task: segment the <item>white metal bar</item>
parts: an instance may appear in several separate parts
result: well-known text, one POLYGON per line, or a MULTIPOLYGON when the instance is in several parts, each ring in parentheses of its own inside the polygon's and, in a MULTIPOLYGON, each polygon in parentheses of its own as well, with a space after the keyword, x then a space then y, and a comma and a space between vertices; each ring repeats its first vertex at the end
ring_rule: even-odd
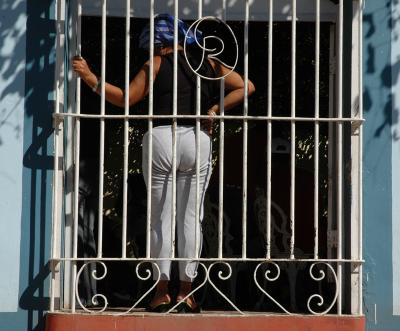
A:
MULTIPOLYGON (((73 234, 74 214, 73 210, 74 206, 74 157, 75 151, 73 147, 74 137, 74 132, 73 128, 76 120, 72 117, 60 118, 60 120, 64 120, 66 128, 64 140, 61 142, 66 145, 63 163, 64 169, 70 169, 65 174, 65 181, 66 189, 64 203, 65 218, 64 235, 64 245, 63 250, 65 256, 73 257, 73 244, 74 238, 73 234)), ((76 44, 76 38, 77 34, 76 29, 76 25, 78 20, 77 15, 76 1, 73 7, 70 1, 65 6, 66 14, 65 12, 66 21, 63 28, 67 31, 66 37, 71 46, 67 55, 68 61, 71 61, 73 55, 77 53, 76 44)), ((62 308, 71 309, 71 287, 73 283, 72 277, 73 271, 72 263, 64 263, 63 286, 63 295, 64 293, 62 308)), ((65 99, 67 107, 66 112, 70 114, 76 113, 76 92, 75 75, 73 75, 71 66, 68 66, 68 71, 67 75, 70 88, 70 92, 65 99)), ((53 114, 53 116, 58 116, 58 114, 53 114)))
MULTIPOLYGON (((320 125, 318 121, 316 121, 314 127, 314 258, 318 258, 319 254, 319 139, 320 125)), ((320 94, 319 90, 320 86, 320 13, 320 0, 316 0, 316 15, 315 38, 315 112, 314 117, 317 118, 319 117, 319 110, 320 94)))
MULTIPOLYGON (((99 186, 98 229, 97 257, 102 257, 103 237, 103 202, 104 180, 104 155, 105 133, 105 118, 100 118, 100 147, 99 170, 99 186)), ((102 0, 102 10, 101 31, 102 35, 101 40, 101 109, 100 111, 102 115, 105 115, 105 86, 106 64, 106 30, 107 0, 102 0)))
MULTIPOLYGON (((359 214, 358 218, 359 222, 358 227, 359 248, 358 250, 359 254, 358 258, 363 260, 363 248, 362 244, 363 240, 363 205, 363 125, 361 125, 359 129, 359 162, 358 160, 359 168, 359 188, 358 196, 359 202, 359 214)), ((359 118, 363 120, 363 4, 364 0, 359 0, 359 41, 358 39, 359 56, 359 118)), ((363 266, 364 265, 360 264, 359 269, 359 282, 358 280, 359 288, 359 312, 358 310, 359 315, 363 315, 363 296, 362 298, 363 288, 362 284, 363 278, 363 266)))
MULTIPOLYGON (((53 182, 53 195, 52 218, 52 232, 51 255, 52 260, 59 257, 59 246, 60 240, 59 233, 60 235, 59 201, 60 197, 58 193, 59 187, 59 151, 60 129, 62 122, 57 119, 54 119, 54 159, 53 182)), ((60 89, 62 85, 61 81, 62 71, 61 55, 63 50, 63 39, 64 34, 62 30, 62 21, 64 9, 63 8, 64 2, 60 0, 57 0, 55 10, 57 38, 56 43, 56 66, 55 89, 56 96, 55 99, 55 114, 59 113, 60 101, 60 89)), ((50 312, 54 312, 55 306, 56 284, 56 272, 58 268, 58 263, 51 262, 51 273, 50 296, 50 312)))
MULTIPOLYGON (((77 259, 78 251, 78 224, 79 202, 79 184, 80 148, 80 119, 78 116, 75 120, 75 138, 74 169, 74 206, 73 229, 73 258, 77 259)), ((77 37, 77 53, 81 55, 81 27, 82 5, 81 0, 77 0, 77 32, 76 39, 77 37)), ((71 309, 74 314, 76 307, 75 293, 77 269, 77 262, 76 260, 72 262, 72 284, 70 296, 71 296, 71 309)), ((76 77, 76 113, 80 115, 81 109, 80 105, 81 103, 81 80, 79 76, 76 77)))
MULTIPOLYGON (((248 143, 248 121, 244 118, 243 125, 243 182, 242 193, 243 197, 242 206, 242 258, 246 258, 247 254, 247 189, 248 191, 247 183, 248 143)), ((249 4, 249 0, 246 0, 245 5, 245 11, 244 34, 244 96, 243 113, 246 117, 248 114, 248 46, 249 4)))
MULTIPOLYGON (((254 121, 270 121, 303 122, 313 122, 317 121, 322 122, 327 122, 334 123, 341 122, 345 123, 346 122, 362 123, 366 120, 361 120, 358 116, 356 117, 341 118, 337 117, 321 117, 317 118, 313 117, 309 117, 271 116, 255 116, 233 115, 216 115, 214 119, 242 120, 244 119, 254 121)), ((145 119, 160 118, 177 119, 181 118, 192 119, 201 118, 207 119, 209 115, 199 115, 201 116, 193 115, 109 115, 81 114, 61 113, 56 115, 56 117, 64 118, 65 117, 95 118, 122 119, 126 118, 133 119, 145 119)))
MULTIPOLYGON (((360 256, 359 247, 360 240, 359 236, 360 212, 359 198, 360 188, 360 150, 362 145, 359 139, 359 135, 361 127, 356 127, 352 126, 350 138, 351 154, 351 175, 352 181, 350 191, 351 198, 350 230, 349 235, 351 236, 350 249, 350 254, 349 258, 356 259, 360 256)), ((359 46, 360 38, 360 26, 359 26, 361 11, 359 0, 352 0, 352 28, 351 83, 351 97, 352 103, 351 112, 351 116, 359 116, 360 108, 360 83, 360 50, 359 46)), ((360 305, 360 292, 361 287, 359 283, 360 281, 359 266, 352 265, 349 281, 350 287, 351 306, 350 314, 359 315, 360 305)))
POLYGON ((154 70, 154 0, 151 0, 150 5, 150 42, 149 49, 150 53, 149 72, 150 72, 149 79, 149 106, 148 110, 149 114, 148 121, 148 157, 147 164, 148 168, 147 181, 147 209, 146 252, 146 258, 150 258, 151 254, 151 238, 150 234, 151 228, 151 221, 152 205, 151 201, 152 183, 152 172, 153 138, 153 110, 154 94, 153 96, 154 80, 153 76, 154 70))
MULTIPOLYGON (((73 260, 80 261, 143 261, 143 258, 131 258, 113 257, 101 258, 94 257, 92 258, 59 258, 55 261, 69 261, 73 260)), ((361 264, 365 262, 365 260, 349 259, 326 259, 320 258, 316 259, 312 258, 296 258, 296 262, 317 262, 338 263, 361 264)), ((242 257, 230 258, 224 258, 223 259, 213 258, 199 258, 198 261, 244 261, 242 257)), ((293 259, 287 258, 272 258, 267 261, 286 262, 293 262, 293 259)), ((145 260, 147 261, 170 261, 171 259, 169 256, 164 258, 151 258, 145 260)), ((255 261, 266 262, 265 257, 257 258, 253 258, 247 257, 245 261, 255 261)), ((173 261, 192 261, 194 258, 182 258, 176 257, 173 261)))
MULTIPOLYGON (((335 188, 333 184, 335 168, 335 142, 334 138, 335 132, 335 128, 334 124, 336 122, 328 122, 328 206, 327 235, 328 235, 334 231, 335 208, 334 203, 334 194, 335 188)), ((336 92, 337 88, 336 83, 336 62, 335 58, 336 54, 336 44, 335 39, 336 33, 335 31, 336 27, 332 25, 329 28, 329 109, 328 113, 330 118, 336 118, 336 92)), ((334 256, 332 243, 328 240, 326 245, 327 249, 327 257, 329 258, 334 256)))
MULTIPOLYGON (((176 145, 177 139, 176 135, 177 125, 177 121, 174 117, 172 128, 172 151, 173 155, 172 164, 172 200, 171 227, 171 257, 174 258, 175 256, 175 241, 176 237, 175 233, 176 229, 176 187, 177 157, 177 150, 176 145)), ((178 77, 177 73, 178 39, 178 15, 179 1, 175 0, 174 11, 174 34, 173 57, 173 115, 177 115, 177 89, 178 77)))
MULTIPOLYGON (((293 260, 295 258, 294 254, 295 240, 295 166, 296 160, 295 156, 296 144, 296 129, 295 122, 291 120, 291 161, 290 170, 291 174, 290 187, 290 225, 291 229, 290 248, 290 256, 293 260)), ((297 5, 297 0, 292 0, 292 12, 291 33, 292 37, 291 52, 291 116, 295 118, 296 108, 296 27, 297 5)))
MULTIPOLYGON (((127 231, 127 205, 128 201, 127 197, 128 187, 128 170, 129 148, 129 121, 126 117, 124 120, 124 141, 123 164, 123 199, 122 222, 122 257, 126 257, 127 231)), ((126 7, 125 40, 125 84, 124 105, 125 115, 129 115, 129 87, 130 79, 129 75, 130 59, 130 0, 126 0, 126 7)))
MULTIPOLYGON (((225 80, 223 77, 220 81, 220 100, 219 104, 220 112, 219 145, 219 198, 218 221, 218 258, 223 258, 223 234, 224 200, 224 156, 225 134, 225 122, 224 118, 225 114, 224 109, 224 100, 225 80)), ((226 0, 222 0, 222 21, 226 22, 226 0)))
MULTIPOLYGON (((338 259, 342 259, 343 252, 342 245, 343 232, 342 220, 342 210, 343 206, 342 202, 343 184, 343 169, 342 165, 343 159, 343 122, 338 122, 337 125, 337 232, 338 236, 337 245, 337 255, 338 259)), ((343 0, 339 0, 338 34, 338 51, 337 55, 338 73, 338 96, 337 100, 338 104, 338 118, 342 117, 343 111, 343 34, 343 0)), ((338 262, 338 291, 337 312, 340 316, 342 312, 342 264, 338 262)))
MULTIPOLYGON (((266 194, 267 198, 266 215, 267 220, 266 225, 266 258, 269 259, 271 258, 271 194, 272 156, 272 123, 270 119, 267 124, 267 185, 266 194)), ((272 86, 273 68, 272 64, 273 54, 273 0, 269 0, 268 40, 268 85, 267 89, 268 99, 268 103, 267 116, 271 118, 272 116, 272 86)))
MULTIPOLYGON (((60 239, 58 235, 58 227, 57 223, 59 219, 58 214, 58 210, 59 206, 58 201, 59 198, 57 193, 58 187, 59 189, 58 177, 59 161, 58 163, 59 153, 58 149, 59 137, 59 130, 60 124, 56 124, 54 135, 54 163, 53 186, 53 199, 52 222, 52 235, 51 254, 51 258, 54 259, 58 257, 56 253, 56 246, 59 242, 60 239)), ((54 312, 55 302, 55 289, 56 283, 55 279, 56 265, 57 264, 51 263, 51 273, 50 296, 50 312, 54 312)), ((56 105, 59 101, 58 81, 57 80, 56 95, 56 105)), ((56 112, 58 112, 58 106, 56 106, 56 112)))
MULTIPOLYGON (((200 257, 200 245, 198 237, 198 231, 200 224, 200 175, 200 156, 201 158, 200 151, 200 119, 196 118, 195 138, 196 150, 196 199, 195 222, 195 246, 196 258, 200 257)), ((201 115, 201 80, 199 76, 196 76, 196 115, 201 115)), ((198 19, 202 18, 202 0, 198 0, 198 19)))

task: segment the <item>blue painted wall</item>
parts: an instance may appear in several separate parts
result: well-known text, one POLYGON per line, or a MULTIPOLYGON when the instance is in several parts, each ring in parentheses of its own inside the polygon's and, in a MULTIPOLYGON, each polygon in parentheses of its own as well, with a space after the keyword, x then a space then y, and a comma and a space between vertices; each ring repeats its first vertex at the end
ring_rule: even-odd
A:
POLYGON ((1 263, 0 274, 0 298, 9 298, 6 300, 0 300, 0 312, 17 312, 18 304, 19 268, 20 249, 22 197, 22 171, 24 116, 24 98, 23 91, 25 83, 25 46, 26 26, 25 3, 21 2, 14 8, 15 12, 11 16, 8 8, 0 12, 1 31, 0 46, 0 175, 0 232, 1 236, 0 247, 0 259, 1 263))
MULTIPOLYGON (((14 256, 17 246, 20 252, 14 263, 19 265, 19 270, 14 270, 16 289, 7 298, 1 297, 2 301, 15 301, 17 306, 4 308, 0 315, 0 330, 5 331, 44 330, 43 316, 48 307, 48 279, 49 272, 48 263, 50 248, 51 216, 52 144, 52 123, 55 55, 54 51, 55 39, 54 0, 29 1, 25 0, 1 0, 0 10, 2 18, 0 22, 1 42, 2 49, 7 49, 7 39, 16 41, 13 54, 8 59, 5 53, 0 53, 1 69, 0 83, 1 99, 5 96, 12 96, 19 101, 14 109, 8 105, 3 108, 16 113, 20 111, 21 118, 17 118, 13 123, 20 128, 20 140, 9 140, 9 144, 14 144, 16 157, 14 165, 15 188, 10 185, 1 187, 1 191, 6 194, 18 191, 20 196, 16 199, 9 199, 9 211, 16 207, 20 216, 13 214, 5 219, 2 211, 2 224, 9 224, 8 231, 0 233, 1 249, 14 256), (12 76, 22 63, 22 69, 14 79, 6 80, 7 75, 12 76), (22 16, 26 21, 26 27, 19 28, 18 23, 22 16), (11 232, 14 240, 6 240, 11 232), (20 232, 15 230, 20 224, 20 232)), ((4 279, 0 279, 0 287, 4 287, 4 279)), ((6 163, 0 162, 0 171, 6 163)), ((11 135, 4 135, 5 140, 11 135)), ((1 129, 1 133, 7 132, 1 129)))
POLYGON ((393 266, 393 312, 396 316, 400 316, 400 229, 400 198, 400 170, 400 145, 400 124, 398 120, 400 105, 400 82, 399 78, 400 70, 400 24, 398 17, 400 17, 400 2, 397 1, 396 3, 392 3, 392 17, 397 17, 397 19, 393 19, 392 42, 391 60, 392 66, 392 125, 392 134, 393 138, 392 143, 392 202, 392 248, 393 254, 392 258, 393 266))
MULTIPOLYGON (((3 304, 3 311, 16 309, 15 312, 0 312, 0 330, 5 331, 43 330, 43 315, 48 306, 48 261, 50 249, 49 242, 51 227, 52 129, 51 116, 53 108, 54 50, 55 37, 54 14, 54 0, 29 1, 1 0, 0 69, 0 90, 2 103, 0 109, 0 137, 4 143, 0 147, 0 154, 3 160, 2 147, 14 153, 17 161, 9 182, 2 178, 2 194, 21 195, 19 200, 10 199, 7 211, 1 214, 1 226, 9 230, 0 232, 0 248, 19 260, 19 269, 7 270, 18 277, 10 280, 5 272, 0 273, 0 286, 5 291, 4 284, 10 284, 8 291, 14 287, 18 294, 14 299, 11 295, 7 306, 3 304), (5 129, 3 110, 15 110, 9 118, 14 126, 5 129), (11 102, 17 101, 15 109, 4 103, 4 96, 12 96, 11 102), (19 23, 18 17, 26 19, 26 29, 14 29, 19 23), (18 41, 14 46, 6 45, 8 36, 18 41), (15 51, 11 57, 2 51, 13 46, 15 51), (18 66, 26 63, 25 69, 18 71, 18 66), (11 240, 11 232, 15 239, 11 240)), ((400 13, 397 0, 366 0, 364 21, 364 108, 366 121, 364 129, 364 254, 366 261, 364 272, 364 296, 368 330, 400 331, 400 316, 393 316, 394 290, 393 283, 395 274, 392 261, 396 250, 395 240, 398 229, 394 227, 400 214, 394 206, 397 202, 397 178, 400 167, 398 148, 400 131, 397 127, 400 98, 396 88, 400 65, 396 57, 399 52, 394 31, 398 23, 396 18, 400 13)), ((4 160, 0 165, 0 171, 10 168, 4 160)))
POLYGON ((398 4, 398 0, 367 0, 364 15, 364 111, 366 120, 364 130, 364 256, 366 261, 364 271, 364 290, 365 312, 367 319, 367 330, 383 330, 391 331, 400 330, 400 316, 393 316, 394 289, 393 284, 393 249, 392 206, 399 202, 392 200, 392 176, 394 172, 399 172, 400 168, 392 168, 392 146, 398 139, 392 128, 398 122, 394 111, 397 101, 393 93, 393 83, 396 78, 399 65, 392 61, 392 53, 396 43, 392 32, 397 19, 394 9, 398 4))

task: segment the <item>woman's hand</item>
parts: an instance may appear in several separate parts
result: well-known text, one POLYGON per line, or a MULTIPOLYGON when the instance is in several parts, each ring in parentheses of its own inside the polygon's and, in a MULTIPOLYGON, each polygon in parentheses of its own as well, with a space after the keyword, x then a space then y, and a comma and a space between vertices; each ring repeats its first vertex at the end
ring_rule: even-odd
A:
POLYGON ((212 108, 208 110, 207 115, 210 117, 202 120, 201 123, 202 128, 210 135, 212 135, 213 129, 214 118, 217 114, 212 108))
POLYGON ((74 56, 72 63, 73 70, 78 74, 80 78, 87 82, 94 75, 90 69, 86 61, 83 57, 79 56, 74 56))

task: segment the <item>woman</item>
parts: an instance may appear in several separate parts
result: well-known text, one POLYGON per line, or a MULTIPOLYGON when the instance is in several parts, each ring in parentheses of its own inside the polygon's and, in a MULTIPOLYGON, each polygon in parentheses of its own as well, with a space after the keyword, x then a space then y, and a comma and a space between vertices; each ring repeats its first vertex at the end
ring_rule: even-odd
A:
MULTIPOLYGON (((178 119, 176 131, 176 216, 178 256, 182 258, 194 259, 200 254, 196 251, 195 242, 201 243, 201 226, 195 222, 196 208, 196 162, 195 119, 178 119)), ((151 195, 152 212, 151 217, 151 258, 167 258, 171 256, 172 161, 172 120, 163 118, 153 120, 152 188, 151 195)), ((156 15, 154 22, 154 69, 153 73, 154 85, 154 115, 172 115, 173 83, 173 42, 174 18, 167 14, 156 15)), ((219 102, 207 103, 220 93, 213 90, 211 81, 206 81, 201 91, 208 91, 201 105, 208 107, 202 113, 208 113, 209 119, 203 122, 203 129, 200 133, 200 220, 202 219, 204 195, 211 175, 211 142, 212 118, 219 113, 219 102)), ((195 115, 196 89, 195 76, 189 67, 182 53, 183 48, 181 44, 185 38, 187 27, 185 23, 179 20, 178 30, 178 100, 177 111, 179 115, 195 115)), ((225 88, 224 109, 229 110, 242 102, 245 94, 243 77, 216 61, 207 59, 201 68, 203 74, 213 77, 225 76, 225 88)), ((196 267, 195 263, 180 261, 179 266, 180 287, 176 300, 181 303, 178 307, 179 311, 195 312, 199 310, 193 296, 186 297, 190 293, 196 267)), ((166 311, 172 303, 168 290, 171 261, 163 260, 157 262, 162 277, 157 285, 155 294, 149 305, 151 311, 166 311)), ((149 90, 149 59, 129 84, 129 105, 133 105, 145 98, 149 90)), ((73 69, 93 91, 100 94, 100 79, 92 72, 84 59, 76 56, 73 61, 73 69)), ((116 106, 124 107, 124 91, 118 87, 105 83, 105 99, 116 106)), ((145 181, 147 181, 148 165, 148 132, 143 139, 143 149, 142 168, 145 181)), ((148 49, 149 39, 149 27, 146 27, 141 33, 139 46, 148 49)), ((189 32, 186 41, 189 45, 201 36, 195 36, 189 32)), ((248 96, 255 91, 254 85, 248 80, 248 96)))

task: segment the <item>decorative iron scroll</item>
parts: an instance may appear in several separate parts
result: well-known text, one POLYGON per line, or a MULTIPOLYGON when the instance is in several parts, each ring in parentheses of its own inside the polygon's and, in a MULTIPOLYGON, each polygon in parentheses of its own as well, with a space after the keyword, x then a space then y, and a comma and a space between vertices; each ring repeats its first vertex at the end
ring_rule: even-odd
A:
POLYGON ((314 267, 318 264, 322 264, 326 266, 332 273, 334 277, 335 281, 335 294, 334 299, 331 304, 325 311, 318 313, 311 309, 310 305, 311 301, 315 298, 319 300, 317 304, 318 306, 322 306, 324 302, 324 299, 321 295, 317 294, 311 295, 307 302, 307 306, 310 312, 315 315, 323 315, 329 312, 335 303, 337 299, 338 295, 338 280, 335 271, 331 265, 327 263, 319 262, 312 264, 309 270, 310 275, 313 280, 318 281, 322 281, 326 276, 324 271, 323 270, 319 270, 319 272, 320 276, 314 276, 313 273, 314 267))
MULTIPOLYGON (((155 269, 156 271, 157 277, 153 277, 153 279, 156 278, 155 282, 130 308, 125 312, 120 313, 119 315, 127 314, 137 307, 143 300, 145 298, 153 291, 159 282, 161 277, 161 273, 159 267, 156 263, 152 262, 153 268, 154 266, 153 273, 155 269)), ((145 261, 141 261, 136 267, 136 275, 140 280, 144 281, 149 280, 152 275, 150 268, 148 266, 145 270, 146 273, 145 276, 141 276, 140 273, 140 269, 143 264, 147 262, 145 261)))
POLYGON ((219 80, 225 77, 231 73, 235 68, 237 64, 238 60, 238 43, 235 35, 229 25, 223 21, 213 16, 207 16, 197 20, 191 24, 185 36, 184 43, 184 54, 187 62, 192 71, 197 75, 202 78, 209 80, 219 80), (230 66, 221 60, 220 56, 223 52, 225 48, 225 44, 223 40, 219 37, 215 35, 211 35, 203 36, 201 42, 198 38, 198 29, 201 30, 200 25, 206 21, 217 22, 226 28, 232 36, 235 44, 235 52, 236 50, 234 65, 230 66), (203 64, 206 57, 210 59, 216 60, 222 64, 230 70, 229 72, 221 76, 217 77, 208 77, 198 73, 203 64), (193 30, 193 32, 196 44, 202 51, 202 56, 199 64, 195 69, 190 62, 187 55, 187 49, 186 49, 188 34, 193 30), (207 40, 213 40, 218 41, 220 47, 211 48, 207 48, 206 45, 207 40), (206 56, 206 52, 210 54, 206 56))
POLYGON ((103 312, 107 309, 108 305, 108 301, 105 295, 101 294, 96 294, 92 297, 91 301, 94 306, 98 306, 98 302, 97 299, 101 297, 104 302, 104 306, 102 308, 94 310, 95 309, 88 309, 82 302, 79 295, 79 282, 80 276, 85 268, 89 265, 93 263, 99 263, 103 268, 103 273, 101 276, 97 276, 97 269, 93 270, 91 274, 94 280, 101 280, 105 278, 107 274, 107 267, 105 263, 101 261, 89 261, 91 262, 84 263, 79 270, 77 274, 77 279, 75 287, 75 295, 78 302, 78 303, 83 310, 89 313, 99 313, 103 312))
MULTIPOLYGON (((241 314, 245 314, 232 299, 227 296, 216 284, 211 277, 211 272, 219 265, 225 267, 225 271, 218 269, 217 273, 219 280, 224 281, 230 280, 233 274, 232 266, 229 261, 220 260, 214 261, 193 261, 190 263, 196 263, 204 272, 200 274, 198 270, 189 275, 189 268, 190 264, 187 264, 185 272, 190 277, 194 279, 201 274, 205 276, 194 289, 184 298, 179 301, 175 302, 169 310, 164 314, 174 313, 179 304, 197 292, 208 283, 211 287, 221 297, 235 310, 241 314)), ((307 261, 291 261, 287 260, 279 261, 265 260, 258 263, 254 270, 253 275, 254 284, 264 296, 286 314, 291 315, 295 313, 283 305, 266 290, 267 285, 277 281, 281 276, 281 268, 280 264, 286 265, 292 263, 304 263, 307 261), (264 277, 259 277, 261 272, 264 277)), ((332 301, 327 308, 319 312, 312 308, 312 305, 322 307, 326 301, 322 294, 313 294, 308 297, 306 304, 308 311, 314 315, 324 315, 329 313, 337 301, 338 295, 338 279, 334 268, 328 263, 324 261, 319 262, 314 260, 310 262, 309 271, 308 273, 312 281, 320 282, 326 279, 326 271, 330 271, 335 281, 335 289, 332 301), (322 269, 316 270, 316 265, 321 265, 325 267, 325 271, 322 269)), ((143 260, 138 263, 135 269, 138 281, 148 281, 153 276, 154 282, 147 291, 136 300, 130 308, 121 312, 112 312, 116 315, 121 315, 143 311, 138 308, 145 298, 150 299, 151 293, 159 283, 161 275, 157 262, 153 260, 149 261, 143 260)), ((107 274, 107 265, 102 261, 96 261, 95 260, 84 263, 77 273, 77 280, 75 288, 75 293, 76 299, 81 309, 88 313, 101 313, 107 310, 109 303, 105 295, 101 294, 95 294, 91 299, 92 305, 99 307, 91 310, 83 304, 79 294, 78 285, 80 277, 84 269, 93 263, 102 265, 103 271, 101 275, 97 275, 97 270, 91 271, 91 277, 96 280, 101 280, 105 278, 107 274), (99 298, 104 304, 99 306, 99 298)), ((241 261, 236 261, 233 263, 236 267, 237 262, 250 262, 245 260, 241 261)), ((291 288, 286 285, 285 288, 291 288)))
MULTIPOLYGON (((334 268, 330 264, 323 262, 315 262, 310 265, 309 274, 312 280, 318 281, 322 281, 327 276, 323 270, 319 270, 319 276, 315 276, 313 273, 315 266, 319 264, 325 265, 332 273, 335 280, 335 294, 331 304, 325 311, 319 312, 314 311, 311 307, 311 302, 315 299, 319 300, 316 304, 321 307, 325 301, 321 294, 314 294, 309 297, 307 301, 307 307, 310 313, 317 315, 323 315, 329 313, 332 308, 337 301, 338 293, 338 280, 334 268)), ((281 270, 278 264, 274 262, 270 261, 265 261, 258 264, 254 272, 254 281, 256 285, 260 290, 264 294, 282 310, 289 315, 294 314, 285 308, 266 291, 260 284, 257 279, 257 273, 259 269, 263 266, 265 267, 265 272, 264 274, 266 281, 273 282, 277 280, 280 276, 281 270), (272 271, 268 268, 271 264, 275 269, 275 274, 271 275, 272 271)))

